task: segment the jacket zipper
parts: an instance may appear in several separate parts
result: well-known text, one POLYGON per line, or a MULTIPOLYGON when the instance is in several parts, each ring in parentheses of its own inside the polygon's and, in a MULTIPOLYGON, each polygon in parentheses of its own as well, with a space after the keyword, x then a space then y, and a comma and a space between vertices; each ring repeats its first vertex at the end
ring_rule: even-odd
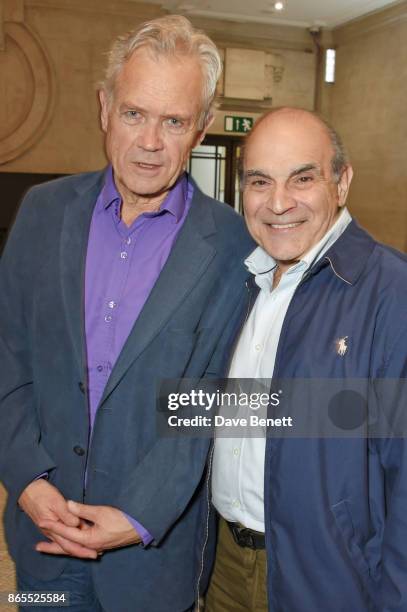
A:
MULTIPOLYGON (((196 587, 197 595, 197 602, 195 612, 201 612, 200 593, 200 584, 204 568, 204 555, 209 536, 209 526, 210 504, 211 503, 210 496, 210 482, 214 449, 214 442, 212 445, 209 456, 208 465, 208 471, 205 484, 207 493, 206 504, 207 509, 206 516, 205 535, 203 547, 201 553, 201 564, 196 587)), ((253 290, 249 286, 249 281, 246 279, 245 285, 249 295, 247 307, 244 320, 241 326, 241 328, 246 324, 251 310, 253 290)), ((234 345, 230 353, 230 359, 233 352, 239 337, 237 335, 234 345)), ((229 358, 229 364, 230 366, 230 360, 229 358)))
MULTIPOLYGON (((291 299, 284 319, 279 338, 274 366, 273 379, 279 378, 279 374, 281 358, 282 346, 289 323, 288 313, 290 308, 294 301, 294 299, 300 289, 309 279, 311 275, 309 271, 307 271, 297 286, 291 299)), ((265 535, 266 555, 273 557, 273 548, 270 541, 270 530, 268 527, 268 522, 267 518, 271 518, 265 516, 265 535)), ((267 595, 269 599, 269 612, 274 612, 275 609, 274 604, 275 600, 273 594, 270 598, 268 579, 269 572, 271 576, 272 563, 267 574, 267 583, 266 585, 267 595)), ((267 449, 266 451, 266 455, 265 459, 267 459, 267 449)), ((265 474, 266 472, 266 464, 265 466, 265 474)))
POLYGON ((206 486, 206 514, 205 533, 204 542, 201 553, 201 564, 196 586, 197 598, 197 603, 196 607, 195 612, 200 612, 201 608, 200 599, 200 584, 204 568, 204 559, 205 551, 209 536, 209 526, 210 504, 211 503, 210 496, 210 482, 212 466, 212 462, 214 450, 214 445, 213 442, 209 456, 208 469, 205 486, 206 486))

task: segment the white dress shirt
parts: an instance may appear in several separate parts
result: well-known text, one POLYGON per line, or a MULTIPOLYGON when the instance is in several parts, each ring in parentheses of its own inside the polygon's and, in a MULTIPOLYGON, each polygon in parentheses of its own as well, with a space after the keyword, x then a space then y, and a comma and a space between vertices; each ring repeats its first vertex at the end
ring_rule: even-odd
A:
MULTIPOLYGON (((276 261, 260 247, 256 248, 246 260, 245 265, 255 276, 255 281, 261 289, 251 312, 241 332, 231 363, 228 377, 233 378, 253 378, 272 379, 276 354, 282 327, 288 307, 298 285, 306 272, 332 245, 339 237, 351 221, 351 217, 346 207, 323 238, 297 263, 292 266, 283 274, 276 288, 272 289, 276 261)), ((213 461, 212 484, 212 500, 217 510, 227 521, 238 522, 247 527, 260 532, 264 532, 264 465, 266 438, 263 431, 259 431, 259 437, 246 437, 242 438, 216 437, 213 461)))

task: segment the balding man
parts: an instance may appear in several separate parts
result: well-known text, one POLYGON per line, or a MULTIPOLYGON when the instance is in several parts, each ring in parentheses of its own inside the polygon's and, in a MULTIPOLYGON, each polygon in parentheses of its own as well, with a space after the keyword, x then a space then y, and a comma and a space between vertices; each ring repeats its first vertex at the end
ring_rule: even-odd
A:
MULTIPOLYGON (((373 240, 351 217, 345 205, 353 173, 337 133, 313 113, 285 107, 269 113, 258 121, 245 146, 242 178, 245 215, 250 233, 259 245, 245 262, 253 276, 252 291, 254 305, 238 339, 228 375, 234 378, 307 379, 312 408, 317 409, 320 396, 312 387, 312 379, 373 380, 375 405, 382 413, 390 409, 391 389, 384 392, 378 382, 405 379, 407 372, 407 257, 373 240)), ((216 562, 207 599, 207 612, 328 612, 407 611, 407 448, 402 438, 362 436, 347 440, 344 421, 343 439, 310 438, 304 430, 301 440, 278 437, 217 438, 213 461, 213 502, 221 518, 216 562)), ((336 414, 340 422, 345 409, 353 416, 358 407, 342 401, 336 414)), ((399 409, 405 405, 397 398, 399 409)))
POLYGON ((60 594, 34 600, 68 606, 72 612, 183 612, 193 606, 207 582, 202 563, 207 552, 208 479, 205 474, 209 440, 160 438, 156 425, 156 394, 158 382, 166 378, 218 376, 223 372, 226 348, 236 330, 246 298, 244 282, 247 275, 238 264, 254 247, 241 218, 228 206, 205 196, 184 170, 192 148, 202 140, 213 118, 212 105, 222 62, 213 42, 181 16, 168 16, 142 25, 139 29, 118 38, 112 48, 104 82, 100 90, 101 118, 110 165, 104 171, 63 178, 31 190, 24 200, 1 261, 0 290, 0 432, 0 476, 9 492, 5 521, 8 545, 16 564, 19 590, 60 594))

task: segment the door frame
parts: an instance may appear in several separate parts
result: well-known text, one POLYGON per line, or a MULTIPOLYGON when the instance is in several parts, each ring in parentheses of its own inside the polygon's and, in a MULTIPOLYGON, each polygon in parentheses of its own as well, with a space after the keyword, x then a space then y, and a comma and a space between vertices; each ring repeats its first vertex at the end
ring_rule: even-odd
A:
POLYGON ((213 134, 207 134, 201 144, 204 145, 225 147, 226 151, 225 168, 225 175, 224 198, 227 204, 234 208, 235 204, 235 179, 238 168, 237 167, 236 148, 243 145, 244 139, 236 136, 213 134))

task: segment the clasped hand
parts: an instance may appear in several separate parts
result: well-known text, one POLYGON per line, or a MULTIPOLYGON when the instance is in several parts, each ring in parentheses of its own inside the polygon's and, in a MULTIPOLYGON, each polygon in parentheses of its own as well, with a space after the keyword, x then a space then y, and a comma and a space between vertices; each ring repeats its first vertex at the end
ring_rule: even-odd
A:
POLYGON ((109 506, 100 506, 84 504, 72 501, 67 501, 55 486, 43 479, 39 479, 29 484, 21 495, 18 502, 23 511, 29 516, 41 531, 51 541, 41 541, 36 546, 37 551, 45 553, 95 559, 99 555, 106 550, 139 543, 141 539, 138 533, 119 509, 109 506))

